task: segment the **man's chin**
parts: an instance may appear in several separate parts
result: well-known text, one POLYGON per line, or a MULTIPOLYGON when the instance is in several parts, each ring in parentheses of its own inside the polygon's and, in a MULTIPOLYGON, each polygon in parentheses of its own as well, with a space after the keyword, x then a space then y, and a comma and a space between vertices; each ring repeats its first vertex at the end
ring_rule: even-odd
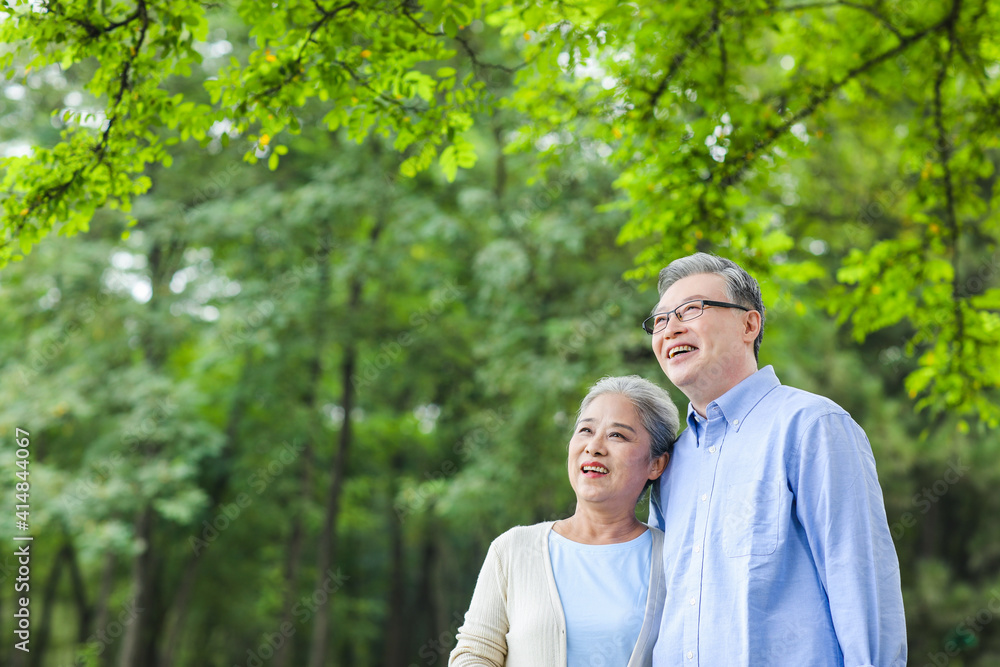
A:
POLYGON ((673 370, 675 371, 665 371, 667 379, 678 389, 683 391, 685 387, 689 386, 693 383, 694 379, 689 373, 673 370))

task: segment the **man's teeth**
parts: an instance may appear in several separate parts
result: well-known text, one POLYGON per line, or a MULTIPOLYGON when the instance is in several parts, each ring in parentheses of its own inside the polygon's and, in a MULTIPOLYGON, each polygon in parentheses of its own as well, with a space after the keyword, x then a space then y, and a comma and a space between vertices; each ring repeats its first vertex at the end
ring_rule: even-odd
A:
POLYGON ((582 468, 584 472, 594 472, 606 474, 609 472, 608 469, 602 466, 596 466, 586 465, 582 468))
POLYGON ((695 350, 695 348, 691 346, 687 345, 681 345, 671 349, 668 353, 668 358, 672 359, 678 354, 695 350))

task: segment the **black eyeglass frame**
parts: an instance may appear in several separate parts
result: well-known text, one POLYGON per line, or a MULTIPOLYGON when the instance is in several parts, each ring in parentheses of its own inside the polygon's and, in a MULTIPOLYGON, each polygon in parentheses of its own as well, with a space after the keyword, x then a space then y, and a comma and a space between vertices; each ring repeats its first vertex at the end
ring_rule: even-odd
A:
POLYGON ((654 324, 650 322, 655 318, 662 315, 666 315, 667 319, 664 325, 664 330, 669 323, 669 317, 672 313, 681 322, 688 321, 701 316, 704 312, 704 307, 709 306, 740 309, 746 312, 750 312, 754 309, 737 304, 712 300, 702 299, 696 299, 681 304, 672 310, 659 313, 655 313, 651 315, 642 322, 642 327, 645 332, 650 335, 654 335, 654 324), (678 312, 682 307, 699 302, 703 305, 698 315, 690 317, 685 321, 678 312))

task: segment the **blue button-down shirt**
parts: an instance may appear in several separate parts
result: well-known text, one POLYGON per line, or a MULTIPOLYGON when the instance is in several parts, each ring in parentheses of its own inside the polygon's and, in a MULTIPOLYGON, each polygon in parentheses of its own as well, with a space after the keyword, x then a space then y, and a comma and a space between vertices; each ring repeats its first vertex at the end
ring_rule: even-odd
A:
POLYGON ((653 664, 658 667, 812 666, 904 666, 906 662, 905 626, 897 556, 891 538, 871 447, 863 431, 842 408, 825 398, 781 385, 770 366, 763 368, 708 405, 703 419, 689 405, 686 428, 676 443, 674 453, 651 499, 650 523, 666 532, 663 556, 667 593, 653 664))

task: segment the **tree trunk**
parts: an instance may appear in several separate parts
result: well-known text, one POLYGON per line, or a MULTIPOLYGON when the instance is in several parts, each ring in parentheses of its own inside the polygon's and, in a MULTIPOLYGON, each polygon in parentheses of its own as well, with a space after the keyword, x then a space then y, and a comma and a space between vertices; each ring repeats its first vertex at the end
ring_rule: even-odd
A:
POLYGON ((31 664, 35 667, 42 667, 49 640, 53 608, 63 567, 66 557, 66 545, 64 545, 56 555, 48 578, 42 591, 41 604, 41 614, 38 620, 36 635, 31 644, 31 664))
POLYGON ((309 667, 323 667, 326 658, 330 603, 336 588, 336 584, 328 571, 336 555, 337 546, 336 522, 339 512, 339 503, 345 475, 346 461, 352 438, 352 421, 350 417, 354 402, 353 384, 350 380, 354 374, 356 355, 354 348, 348 345, 344 351, 344 356, 341 366, 341 379, 343 390, 343 401, 344 419, 341 427, 338 447, 331 470, 332 479, 326 503, 326 511, 319 541, 317 564, 317 592, 321 590, 326 591, 326 595, 320 597, 321 601, 315 612, 309 661, 309 667))
MULTIPOLYGON (((154 574, 151 570, 152 549, 150 541, 152 533, 153 511, 152 506, 146 505, 139 513, 135 521, 135 535, 143 543, 142 550, 133 560, 130 581, 131 595, 129 608, 134 610, 135 616, 126 624, 121 650, 118 657, 118 667, 136 667, 141 664, 146 665, 141 660, 144 647, 142 640, 146 623, 146 613, 151 601, 151 580, 154 574)), ((106 652, 111 647, 105 647, 106 652)))
MULTIPOLYGON (((108 604, 113 589, 115 569, 117 556, 112 552, 107 554, 101 580, 101 588, 96 602, 91 631, 94 635, 106 628, 108 623, 108 604)), ((98 665, 105 667, 110 664, 111 651, 106 647, 97 657, 98 665)))
MULTIPOLYGON (((228 460, 235 450, 240 426, 250 399, 250 373, 253 367, 253 356, 249 347, 244 354, 244 359, 232 406, 227 419, 226 439, 217 459, 222 462, 222 470, 215 479, 208 482, 209 509, 205 516, 210 519, 209 513, 218 506, 229 486, 231 466, 228 460)), ((170 606, 172 611, 167 621, 159 659, 159 667, 172 667, 176 659, 177 651, 182 645, 190 603, 200 567, 201 556, 206 552, 202 549, 188 555, 179 586, 170 606)))
POLYGON ((171 605, 172 609, 169 620, 165 623, 166 629, 158 663, 160 667, 171 667, 175 662, 177 650, 181 644, 192 593, 201 561, 200 556, 204 551, 200 551, 196 554, 192 553, 188 556, 184 567, 180 585, 171 605))
POLYGON ((421 649, 429 643, 438 639, 439 635, 440 614, 435 593, 437 559, 437 552, 435 538, 432 531, 424 529, 423 534, 424 541, 417 587, 416 605, 421 605, 411 610, 411 615, 424 619, 423 628, 423 636, 419 637, 421 649))
MULTIPOLYGON (((341 366, 342 407, 344 416, 340 431, 337 451, 331 466, 331 479, 323 525, 318 543, 316 593, 322 589, 325 593, 314 614, 308 667, 322 667, 326 659, 330 608, 333 596, 340 583, 340 577, 335 573, 328 572, 337 552, 337 537, 336 524, 339 512, 339 503, 344 481, 347 458, 352 439, 352 427, 351 414, 354 408, 355 390, 353 379, 356 367, 357 352, 349 332, 346 343, 343 347, 341 366)), ((361 303, 362 277, 356 274, 349 283, 346 310, 348 321, 352 320, 361 303)), ((370 245, 374 248, 385 226, 385 217, 380 212, 369 234, 370 245)))
MULTIPOLYGON (((410 624, 406 622, 407 615, 405 593, 405 562, 403 550, 403 537, 401 523, 390 501, 387 519, 390 544, 390 583, 388 599, 388 616, 383 635, 385 639, 383 663, 387 667, 406 667, 405 651, 409 644, 409 636, 410 624)), ((390 488, 390 499, 394 499, 397 491, 397 480, 403 466, 403 456, 397 451, 392 458, 390 488)))
POLYGON ((65 547, 66 553, 66 562, 69 568, 70 580, 72 588, 73 600, 77 610, 78 620, 78 628, 77 641, 81 644, 86 641, 92 613, 92 609, 88 603, 84 581, 72 542, 67 542, 65 547))
MULTIPOLYGON (((293 624, 293 610, 297 596, 298 578, 301 562, 304 531, 300 515, 296 513, 289 538, 283 570, 284 586, 281 620, 278 626, 281 633, 288 624, 293 624)), ((286 667, 289 663, 293 656, 293 637, 285 637, 285 641, 275 650, 273 661, 274 667, 286 667)), ((303 465, 304 470, 302 474, 303 482, 307 483, 310 476, 307 470, 309 465, 303 465)), ((306 493, 302 493, 303 498, 307 499, 306 493)))
MULTIPOLYGON (((327 342, 328 321, 327 296, 331 277, 330 266, 330 255, 333 241, 331 220, 323 219, 321 223, 317 256, 318 272, 312 328, 313 334, 313 354, 308 364, 309 380, 302 398, 303 404, 308 405, 313 418, 311 437, 305 444, 300 465, 300 494, 301 510, 294 513, 283 572, 285 581, 280 628, 293 624, 293 611, 297 598, 299 572, 301 565, 305 529, 302 520, 305 510, 312 501, 313 486, 311 474, 315 458, 314 443, 322 437, 323 429, 320 401, 320 389, 323 377, 323 355, 327 342)), ((294 643, 289 636, 275 651, 273 662, 274 667, 287 667, 292 657, 294 643)))
POLYGON ((143 607, 143 632, 141 636, 142 643, 139 664, 143 667, 159 667, 157 646, 158 640, 162 633, 167 610, 164 604, 163 587, 163 578, 157 575, 160 571, 162 561, 157 550, 150 548, 150 557, 147 569, 148 580, 145 587, 149 592, 146 599, 147 607, 143 607))

